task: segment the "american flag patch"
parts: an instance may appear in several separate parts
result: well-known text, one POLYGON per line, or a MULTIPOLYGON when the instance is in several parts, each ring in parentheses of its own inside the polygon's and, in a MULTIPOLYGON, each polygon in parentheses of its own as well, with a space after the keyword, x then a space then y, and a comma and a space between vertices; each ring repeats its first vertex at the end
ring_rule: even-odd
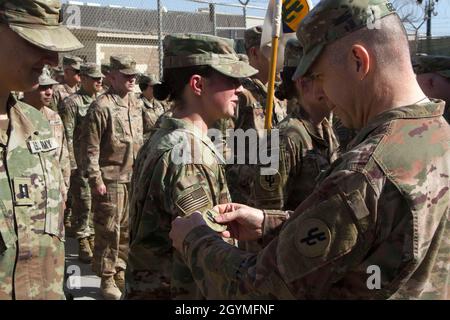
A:
POLYGON ((195 211, 204 208, 208 207, 210 204, 208 197, 203 187, 201 186, 189 193, 179 198, 176 202, 177 207, 186 215, 192 214, 195 211))

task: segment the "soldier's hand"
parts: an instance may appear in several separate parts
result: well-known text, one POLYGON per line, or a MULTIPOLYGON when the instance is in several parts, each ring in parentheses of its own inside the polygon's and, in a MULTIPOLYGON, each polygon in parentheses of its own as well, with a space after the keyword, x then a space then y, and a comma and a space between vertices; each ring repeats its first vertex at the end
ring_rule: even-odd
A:
POLYGON ((97 194, 101 195, 105 195, 107 192, 106 186, 103 184, 100 185, 95 188, 97 189, 95 189, 97 194))
POLYGON ((228 224, 228 229, 222 233, 222 236, 228 238, 234 238, 241 241, 256 240, 262 237, 262 229, 264 218, 264 214, 262 210, 257 209, 240 204, 231 203, 216 206, 212 209, 220 213, 215 219, 217 223, 228 224))
POLYGON ((188 235, 190 231, 197 227, 203 225, 207 225, 202 216, 200 212, 195 212, 187 217, 178 217, 172 221, 172 228, 169 235, 172 240, 172 244, 174 248, 175 248, 180 252, 182 252, 184 239, 188 235))

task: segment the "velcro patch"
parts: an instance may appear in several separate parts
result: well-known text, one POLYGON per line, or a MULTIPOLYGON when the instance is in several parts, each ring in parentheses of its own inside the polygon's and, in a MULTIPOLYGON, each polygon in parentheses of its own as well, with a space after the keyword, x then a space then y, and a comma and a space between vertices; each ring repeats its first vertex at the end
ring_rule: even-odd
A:
POLYGON ((56 138, 48 138, 50 139, 38 140, 34 140, 28 141, 28 146, 30 150, 33 154, 55 150, 59 146, 55 139, 56 138))
POLYGON ((325 253, 329 246, 331 241, 331 232, 327 225, 322 221, 318 219, 306 219, 301 225, 298 232, 296 241, 295 243, 299 252, 306 257, 311 258, 321 256, 325 253))
POLYGON ((34 203, 30 195, 31 195, 31 191, 32 185, 31 178, 15 177, 13 180, 14 193, 15 205, 20 206, 32 206, 34 203))
POLYGON ((200 209, 210 206, 210 202, 204 188, 201 186, 191 192, 177 199, 176 204, 179 209, 186 215, 188 215, 200 209))
POLYGON ((279 186, 281 181, 281 176, 280 174, 277 170, 276 173, 271 175, 260 175, 259 179, 259 183, 262 189, 263 189, 267 191, 273 191, 277 190, 279 186))

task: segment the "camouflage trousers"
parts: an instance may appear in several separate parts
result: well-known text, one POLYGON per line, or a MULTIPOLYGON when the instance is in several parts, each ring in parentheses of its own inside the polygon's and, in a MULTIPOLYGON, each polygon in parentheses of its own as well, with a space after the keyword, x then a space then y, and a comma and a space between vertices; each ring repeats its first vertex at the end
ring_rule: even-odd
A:
POLYGON ((93 271, 100 277, 107 277, 112 276, 121 269, 125 271, 129 248, 129 183, 110 182, 105 184, 107 189, 107 194, 102 196, 94 193, 92 198, 94 215, 93 216, 95 235, 95 242, 92 266, 93 271))
POLYGON ((87 178, 83 177, 79 170, 76 170, 71 177, 71 183, 70 192, 72 200, 71 206, 72 208, 72 215, 71 219, 72 223, 72 230, 76 238, 80 239, 88 237, 94 234, 93 217, 91 206, 92 201, 91 194, 91 190, 87 178))

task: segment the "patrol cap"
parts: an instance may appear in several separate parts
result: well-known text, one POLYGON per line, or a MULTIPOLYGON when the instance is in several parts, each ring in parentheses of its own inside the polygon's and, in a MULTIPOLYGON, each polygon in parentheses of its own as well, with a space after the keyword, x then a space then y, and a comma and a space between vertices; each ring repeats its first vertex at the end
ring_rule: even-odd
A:
POLYGON ((294 80, 299 77, 305 75, 313 64, 323 51, 326 46, 345 36, 366 26, 376 28, 376 21, 381 19, 388 15, 396 13, 394 6, 389 1, 383 0, 322 0, 315 6, 301 22, 297 31, 297 36, 304 50, 304 54, 293 77, 294 80))
POLYGON ((138 80, 139 84, 145 84, 151 86, 153 86, 160 83, 157 79, 155 75, 153 74, 141 74, 138 80))
POLYGON ((426 55, 428 56, 416 56, 413 63, 414 70, 416 74, 431 73, 437 73, 445 78, 450 79, 450 56, 426 55))
POLYGON ((66 52, 80 49, 84 47, 70 31, 64 26, 60 24, 60 14, 61 4, 59 0, 0 0, 0 21, 8 25, 10 29, 32 44, 44 49, 57 52, 66 52))
POLYGON ((285 48, 284 57, 284 67, 292 68, 296 68, 298 65, 300 61, 303 54, 303 50, 301 46, 299 41, 296 39, 289 39, 286 44, 285 48))
POLYGON ((105 63, 103 64, 101 64, 101 72, 106 75, 106 74, 110 73, 111 69, 110 71, 110 65, 105 63))
POLYGON ((174 68, 179 68, 197 66, 209 66, 218 72, 226 76, 234 78, 243 78, 255 75, 258 71, 246 63, 242 62, 234 51, 232 40, 210 35, 190 34, 179 34, 175 35, 167 35, 164 40, 164 54, 163 67, 167 69, 174 68))
POLYGON ((80 69, 80 67, 83 62, 83 60, 77 56, 65 55, 63 58, 63 67, 70 67, 75 70, 79 71, 80 69))
POLYGON ((39 84, 39 86, 47 86, 54 85, 58 84, 58 82, 51 78, 49 74, 44 70, 42 74, 40 76, 38 80, 39 84))
POLYGON ((64 71, 62 67, 58 66, 59 67, 54 67, 53 66, 52 71, 54 75, 58 75, 62 76, 64 75, 64 71))
POLYGON ((244 41, 246 50, 253 47, 260 47, 261 40, 262 34, 262 26, 256 26, 245 30, 244 37, 244 41))
POLYGON ((80 68, 80 75, 89 76, 87 77, 96 78, 103 78, 104 76, 101 71, 99 66, 97 64, 93 63, 84 63, 86 64, 82 64, 80 68))
POLYGON ((114 56, 110 56, 110 70, 113 71, 118 71, 126 75, 135 75, 139 73, 136 69, 136 61, 132 58, 130 56, 124 55, 118 55, 114 56))

